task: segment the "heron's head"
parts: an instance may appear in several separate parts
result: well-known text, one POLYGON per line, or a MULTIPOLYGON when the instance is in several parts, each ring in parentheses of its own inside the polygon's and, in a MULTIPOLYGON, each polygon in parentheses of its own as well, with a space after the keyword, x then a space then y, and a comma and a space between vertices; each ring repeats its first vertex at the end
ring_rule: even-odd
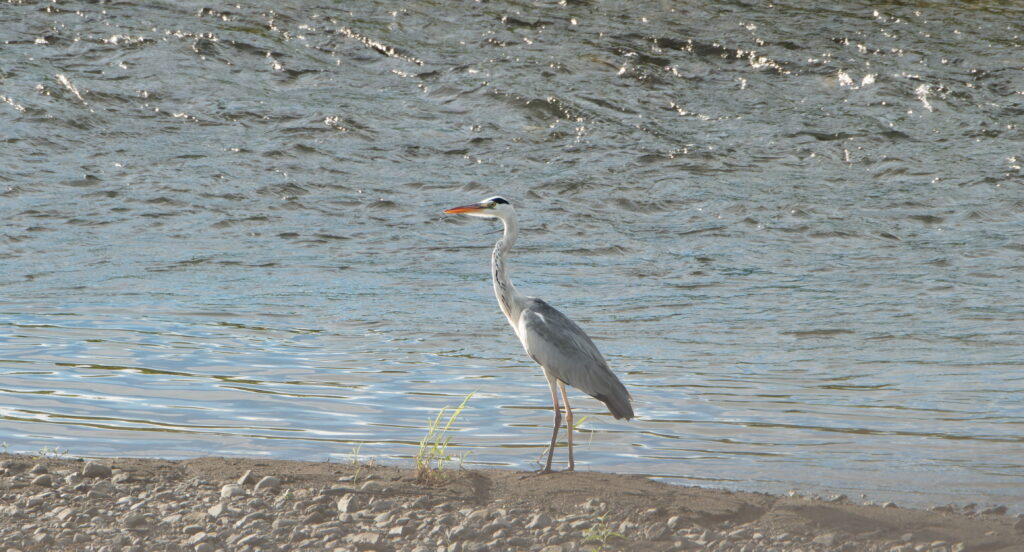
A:
POLYGON ((483 200, 477 203, 452 208, 444 211, 447 214, 463 214, 476 217, 494 219, 494 218, 503 219, 511 218, 514 214, 514 210, 510 202, 501 197, 495 196, 483 200))

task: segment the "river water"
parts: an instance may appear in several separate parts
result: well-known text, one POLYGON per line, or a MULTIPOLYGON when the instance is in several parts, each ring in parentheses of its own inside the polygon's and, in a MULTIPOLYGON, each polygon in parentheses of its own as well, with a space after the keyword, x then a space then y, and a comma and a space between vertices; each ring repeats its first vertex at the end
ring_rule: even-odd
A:
POLYGON ((180 458, 214 454, 339 461, 358 457, 409 466, 429 417, 475 392, 456 423, 450 450, 470 465, 534 469, 549 436, 550 406, 546 383, 510 331, 492 296, 488 264, 497 225, 441 215, 443 209, 499 193, 518 206, 523 234, 510 262, 519 290, 547 299, 586 328, 632 393, 638 420, 614 421, 599 403, 576 392, 578 469, 648 474, 682 484, 777 492, 840 493, 919 506, 974 502, 1024 508, 1024 9, 1001 2, 514 2, 276 2, 4 2, 0 11, 0 439, 8 451, 180 458))

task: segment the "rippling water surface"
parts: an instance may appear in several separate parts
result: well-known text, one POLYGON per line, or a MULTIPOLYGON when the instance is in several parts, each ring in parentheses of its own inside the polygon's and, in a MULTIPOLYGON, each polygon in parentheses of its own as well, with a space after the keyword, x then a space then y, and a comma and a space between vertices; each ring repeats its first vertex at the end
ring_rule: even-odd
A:
POLYGON ((679 482, 749 490, 848 493, 918 505, 976 502, 1024 508, 1024 369, 1024 10, 992 2, 875 3, 871 2, 341 2, 282 2, 5 2, 0 8, 0 436, 10 451, 67 450, 73 455, 187 457, 212 454, 343 460, 353 454, 407 464, 430 416, 475 391, 452 443, 473 464, 530 469, 543 450, 550 421, 547 385, 511 333, 492 298, 487 263, 497 226, 440 215, 442 209, 500 192, 518 206, 524 232, 511 263, 519 289, 554 303, 590 332, 634 395, 637 421, 614 422, 597 401, 574 394, 584 421, 577 451, 579 468, 658 475, 679 482))

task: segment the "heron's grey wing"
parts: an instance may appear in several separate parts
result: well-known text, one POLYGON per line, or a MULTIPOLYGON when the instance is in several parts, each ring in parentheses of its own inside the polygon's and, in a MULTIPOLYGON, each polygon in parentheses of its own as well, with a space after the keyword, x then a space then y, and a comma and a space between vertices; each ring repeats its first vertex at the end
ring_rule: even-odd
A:
POLYGON ((557 379, 579 389, 605 403, 616 418, 633 418, 633 413, 629 400, 629 393, 608 366, 606 361, 592 341, 578 325, 559 311, 541 300, 536 298, 530 300, 520 314, 519 333, 527 353, 557 379))

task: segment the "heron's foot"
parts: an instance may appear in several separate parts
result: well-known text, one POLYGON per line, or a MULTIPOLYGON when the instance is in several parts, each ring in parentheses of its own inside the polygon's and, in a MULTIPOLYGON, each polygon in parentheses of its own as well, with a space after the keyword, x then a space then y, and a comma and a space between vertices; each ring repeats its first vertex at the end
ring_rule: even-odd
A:
POLYGON ((549 468, 544 468, 528 474, 526 474, 520 477, 520 480, 526 479, 539 476, 555 473, 557 472, 549 468))

